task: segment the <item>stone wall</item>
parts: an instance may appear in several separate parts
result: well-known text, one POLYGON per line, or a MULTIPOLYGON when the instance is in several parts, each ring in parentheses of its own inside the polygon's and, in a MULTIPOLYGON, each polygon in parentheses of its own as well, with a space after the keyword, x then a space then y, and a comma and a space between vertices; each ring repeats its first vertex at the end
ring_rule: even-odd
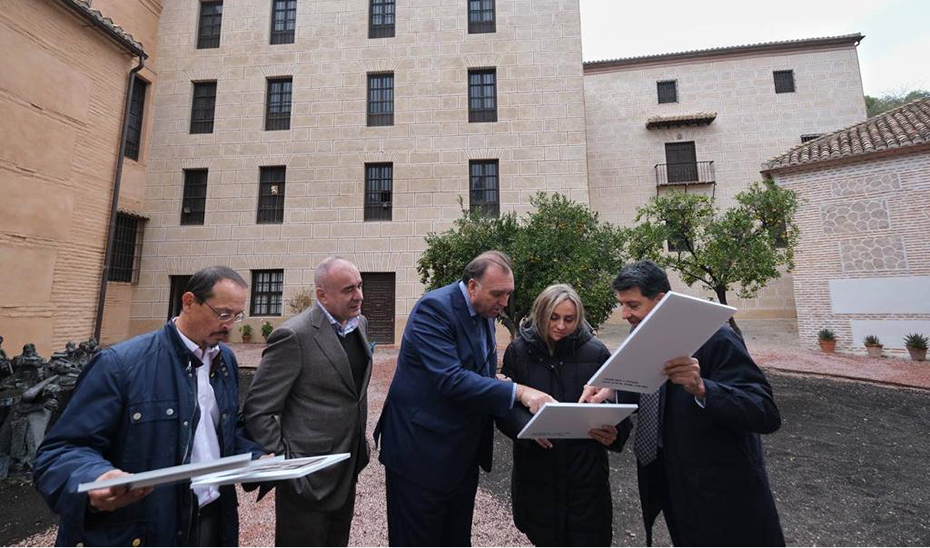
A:
MULTIPOLYGON (((42 355, 63 347, 68 340, 85 340, 93 334, 97 299, 127 77, 133 63, 125 51, 55 0, 9 0, 0 11, 0 115, 5 124, 0 136, 0 267, 0 332, 5 338, 4 345, 9 355, 17 354, 24 343, 33 342, 42 355)), ((120 1, 126 8, 140 4, 120 1)))
POLYGON ((368 1, 298 2, 295 44, 269 45, 270 13, 267 0, 226 3, 219 49, 195 48, 199 1, 179 0, 165 4, 159 35, 159 73, 154 132, 147 177, 145 211, 151 219, 146 230, 142 274, 133 296, 131 329, 140 333, 164 321, 168 308, 169 276, 187 274, 209 264, 229 264, 249 279, 253 269, 284 269, 284 299, 312 284, 314 266, 324 257, 337 253, 355 262, 363 272, 396 272, 396 333, 401 333, 407 312, 423 292, 415 266, 428 232, 445 230, 460 214, 459 199, 468 204, 469 159, 499 159, 501 211, 528 211, 528 198, 537 191, 557 191, 588 204, 584 106, 579 6, 577 0, 498 0, 496 33, 467 34, 467 2, 430 0, 398 1, 395 38, 368 39, 368 1), (364 164, 371 162, 394 163, 392 221, 364 222, 364 164), (497 70, 498 123, 468 123, 467 70, 490 67, 497 70), (366 73, 393 71, 395 84, 394 126, 366 127, 366 73), (261 166, 286 166, 284 223, 256 224, 261 166), (278 76, 293 77, 293 99, 290 131, 263 131, 266 79, 278 76), (183 169, 209 169, 204 226, 180 226, 183 169), (214 133, 189 135, 193 81, 217 80, 214 133))
POLYGON ((930 335, 930 226, 927 207, 930 202, 930 150, 915 150, 875 160, 860 159, 856 162, 820 168, 815 164, 805 169, 776 174, 776 181, 783 186, 796 190, 806 202, 799 216, 801 238, 794 280, 800 337, 806 344, 815 344, 818 329, 831 328, 837 333, 839 347, 862 350, 862 338, 869 334, 878 335, 887 349, 903 349, 903 335, 915 331, 930 335))
MULTIPOLYGON (((734 195, 759 179, 761 163, 800 143, 801 135, 831 132, 865 119, 866 115, 855 45, 841 47, 762 53, 723 54, 698 60, 660 61, 585 74, 589 183, 592 205, 609 221, 627 225, 632 224, 636 210, 656 194, 656 164, 666 164, 665 143, 694 141, 698 162, 714 161, 716 187, 705 185, 688 188, 688 192, 713 193, 721 207, 731 207, 734 195), (645 128, 649 117, 693 114, 701 112, 718 113, 711 125, 650 129, 645 128), (773 70, 794 70, 795 93, 774 93, 773 70), (677 81, 678 102, 658 104, 657 81, 677 81)), ((740 309, 740 317, 789 317, 795 314, 790 275, 771 283, 756 299, 730 301, 740 309)), ((712 293, 687 288, 675 280, 675 289, 709 297, 712 293)))

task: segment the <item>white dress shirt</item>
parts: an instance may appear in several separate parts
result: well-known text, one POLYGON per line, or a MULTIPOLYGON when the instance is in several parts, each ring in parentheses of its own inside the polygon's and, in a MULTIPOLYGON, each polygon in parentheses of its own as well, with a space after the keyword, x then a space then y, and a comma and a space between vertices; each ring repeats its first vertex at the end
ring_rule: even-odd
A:
MULTIPOLYGON (((210 381, 211 364, 220 352, 219 345, 210 348, 205 351, 183 334, 179 328, 178 333, 185 344, 202 362, 203 366, 195 368, 197 387, 197 397, 200 410, 200 418, 195 432, 190 461, 192 463, 208 461, 221 458, 221 452, 216 431, 219 419, 219 412, 214 391, 210 381)), ((196 487, 193 490, 198 499, 201 508, 219 498, 219 490, 217 486, 196 487)))

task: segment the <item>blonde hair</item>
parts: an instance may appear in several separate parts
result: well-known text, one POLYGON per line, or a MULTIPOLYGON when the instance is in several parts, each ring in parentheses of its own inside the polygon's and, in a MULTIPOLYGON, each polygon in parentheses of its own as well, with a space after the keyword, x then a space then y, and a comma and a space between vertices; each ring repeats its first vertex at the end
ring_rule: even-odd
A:
POLYGON ((576 330, 584 323, 584 308, 581 299, 575 290, 569 284, 556 284, 548 287, 541 292, 534 301, 530 314, 530 318, 540 337, 545 341, 551 352, 553 347, 548 339, 548 332, 549 320, 553 313, 554 309, 564 302, 568 301, 573 303, 576 308, 577 323, 576 330))

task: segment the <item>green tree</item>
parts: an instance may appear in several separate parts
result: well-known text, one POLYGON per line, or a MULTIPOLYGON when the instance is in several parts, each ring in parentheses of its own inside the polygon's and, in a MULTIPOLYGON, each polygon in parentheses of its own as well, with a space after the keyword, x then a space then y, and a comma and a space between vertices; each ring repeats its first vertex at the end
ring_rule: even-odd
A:
POLYGON ((426 236, 427 248, 417 263, 421 281, 430 291, 459 279, 466 263, 483 251, 496 249, 507 253, 514 262, 515 291, 507 310, 500 320, 514 337, 518 325, 528 314, 537 295, 547 286, 556 283, 567 283, 574 287, 584 302, 587 319, 592 326, 597 327, 605 321, 616 304, 610 283, 624 263, 625 231, 599 220, 596 212, 559 194, 537 193, 530 201, 536 211, 519 218, 511 212, 498 219, 481 218, 477 213, 465 211, 450 230, 439 234, 431 233, 426 236))
POLYGON ((868 118, 886 111, 896 108, 912 101, 927 97, 930 97, 930 91, 918 89, 909 91, 902 89, 897 91, 888 93, 879 97, 872 97, 867 95, 864 97, 867 111, 868 118))
MULTIPOLYGON (((781 268, 791 271, 794 267, 794 253, 798 238, 798 229, 794 219, 798 206, 798 199, 794 191, 782 188, 770 181, 752 183, 748 188, 735 196, 736 205, 720 213, 711 197, 679 192, 673 192, 656 197, 647 205, 638 209, 636 220, 638 225, 630 230, 628 249, 634 259, 649 259, 664 267, 677 271, 688 287, 699 281, 704 288, 713 291, 720 303, 727 304, 727 293, 733 289, 740 298, 753 298, 771 280, 781 276, 781 268), (667 253, 664 248, 666 240, 676 249, 667 253)), ((739 332, 735 319, 730 319, 730 325, 739 332)))

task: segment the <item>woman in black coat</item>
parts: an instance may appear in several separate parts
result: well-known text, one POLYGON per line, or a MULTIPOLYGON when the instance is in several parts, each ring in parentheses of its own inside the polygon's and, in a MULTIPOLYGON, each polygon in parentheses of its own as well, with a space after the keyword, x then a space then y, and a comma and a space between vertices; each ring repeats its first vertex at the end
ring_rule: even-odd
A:
MULTIPOLYGON (((592 439, 518 440, 517 435, 531 418, 530 411, 518 404, 508 416, 497 421, 498 428, 513 440, 512 503, 515 524, 536 546, 610 546, 612 539, 612 507, 607 449, 620 452, 629 434, 629 421, 616 425, 607 425, 589 432, 592 439)), ((519 335, 506 350, 501 373, 514 381, 545 392, 560 402, 578 402, 587 381, 610 356, 609 349, 594 336, 584 317, 583 304, 575 291, 567 284, 549 286, 535 300, 531 314, 521 327, 519 335)))

